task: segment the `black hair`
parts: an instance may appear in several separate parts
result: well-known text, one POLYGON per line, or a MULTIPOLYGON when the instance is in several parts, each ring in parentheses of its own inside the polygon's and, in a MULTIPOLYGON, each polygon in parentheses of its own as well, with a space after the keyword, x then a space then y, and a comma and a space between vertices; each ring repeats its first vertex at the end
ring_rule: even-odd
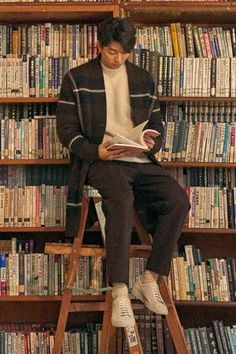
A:
POLYGON ((126 18, 121 18, 115 17, 104 20, 99 26, 98 29, 98 40, 101 46, 104 47, 108 46, 111 42, 115 41, 119 43, 123 48, 126 53, 130 53, 133 49, 135 45, 136 39, 136 30, 133 24, 130 20, 126 18))

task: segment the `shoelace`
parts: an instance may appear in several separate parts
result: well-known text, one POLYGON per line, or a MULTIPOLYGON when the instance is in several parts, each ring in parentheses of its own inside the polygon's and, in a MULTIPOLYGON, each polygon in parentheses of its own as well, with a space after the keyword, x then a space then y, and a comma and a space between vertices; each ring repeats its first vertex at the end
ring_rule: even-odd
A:
POLYGON ((157 285, 153 283, 151 285, 153 292, 153 293, 158 302, 164 303, 163 299, 162 298, 157 285))
POLYGON ((119 302, 118 307, 120 311, 120 315, 123 316, 127 316, 132 317, 132 315, 130 307, 129 300, 126 298, 119 298, 118 300, 119 302))

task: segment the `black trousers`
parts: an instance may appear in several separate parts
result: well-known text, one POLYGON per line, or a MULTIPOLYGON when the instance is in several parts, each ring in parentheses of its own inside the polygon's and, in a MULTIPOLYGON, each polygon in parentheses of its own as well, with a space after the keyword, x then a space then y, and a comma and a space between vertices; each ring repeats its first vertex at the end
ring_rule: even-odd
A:
POLYGON ((98 161, 91 164, 86 182, 98 190, 102 197, 102 205, 106 220, 105 228, 108 271, 108 279, 110 284, 120 282, 128 283, 128 253, 133 225, 133 211, 135 207, 140 214, 145 227, 152 232, 153 240, 152 250, 147 261, 146 269, 162 275, 168 275, 173 252, 190 207, 187 195, 180 185, 172 178, 166 170, 153 163, 134 163, 115 161, 98 161))

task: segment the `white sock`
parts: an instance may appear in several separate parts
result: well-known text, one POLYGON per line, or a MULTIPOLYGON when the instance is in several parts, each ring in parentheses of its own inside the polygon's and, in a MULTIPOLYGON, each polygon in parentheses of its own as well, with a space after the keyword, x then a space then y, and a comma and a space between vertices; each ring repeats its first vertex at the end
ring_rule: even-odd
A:
POLYGON ((122 295, 127 293, 128 295, 128 291, 127 286, 125 283, 113 283, 112 286, 112 294, 113 298, 114 298, 122 294, 122 295))
POLYGON ((157 281, 158 275, 157 273, 147 270, 144 270, 146 271, 142 274, 140 278, 141 282, 145 283, 146 282, 157 281))

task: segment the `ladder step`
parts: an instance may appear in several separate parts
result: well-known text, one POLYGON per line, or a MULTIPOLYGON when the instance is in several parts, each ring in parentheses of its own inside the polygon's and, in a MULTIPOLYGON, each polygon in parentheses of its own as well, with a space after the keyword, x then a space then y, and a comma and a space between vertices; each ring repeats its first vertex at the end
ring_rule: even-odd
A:
MULTIPOLYGON (((71 254, 72 249, 73 245, 72 244, 52 243, 46 243, 45 246, 45 253, 50 254, 71 254)), ((85 256, 100 256, 104 257, 106 256, 106 252, 104 248, 99 247, 87 246, 82 246, 80 251, 80 255, 85 256)), ((151 249, 151 246, 147 245, 148 246, 136 245, 130 246, 130 250, 129 252, 130 256, 143 257, 148 256, 149 253, 151 249)))
MULTIPOLYGON (((71 254, 72 249, 73 245, 69 244, 53 243, 46 243, 45 246, 45 253, 50 254, 71 254)), ((106 253, 104 248, 98 247, 94 247, 88 246, 90 247, 86 247, 82 246, 80 251, 80 255, 85 256, 102 256, 102 257, 106 256, 106 253)))
POLYGON ((108 309, 108 305, 104 302, 79 302, 81 303, 76 302, 74 303, 72 302, 70 303, 69 312, 88 312, 105 311, 108 309))

